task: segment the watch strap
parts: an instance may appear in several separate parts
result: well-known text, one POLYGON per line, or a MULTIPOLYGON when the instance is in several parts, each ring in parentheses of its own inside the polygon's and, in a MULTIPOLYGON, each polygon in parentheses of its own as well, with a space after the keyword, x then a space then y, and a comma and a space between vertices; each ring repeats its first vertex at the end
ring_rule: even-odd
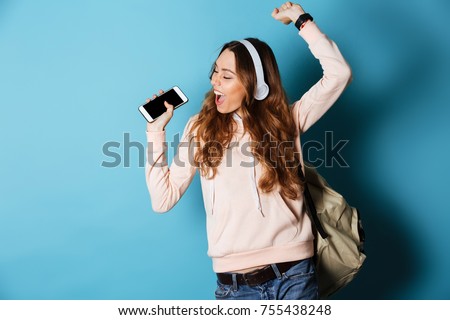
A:
POLYGON ((305 14, 301 14, 295 23, 295 27, 299 30, 302 28, 303 24, 307 22, 308 21, 313 21, 313 17, 308 13, 303 13, 305 14))

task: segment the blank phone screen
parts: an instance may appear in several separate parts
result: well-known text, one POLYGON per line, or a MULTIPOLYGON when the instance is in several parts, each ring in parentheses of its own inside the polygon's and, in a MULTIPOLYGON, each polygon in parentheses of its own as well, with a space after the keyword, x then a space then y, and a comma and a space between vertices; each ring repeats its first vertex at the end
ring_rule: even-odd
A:
POLYGON ((175 109, 178 106, 183 102, 180 96, 176 93, 174 89, 171 89, 143 106, 144 108, 153 119, 155 119, 165 112, 166 111, 166 107, 164 105, 164 101, 166 101, 170 104, 174 106, 175 109))

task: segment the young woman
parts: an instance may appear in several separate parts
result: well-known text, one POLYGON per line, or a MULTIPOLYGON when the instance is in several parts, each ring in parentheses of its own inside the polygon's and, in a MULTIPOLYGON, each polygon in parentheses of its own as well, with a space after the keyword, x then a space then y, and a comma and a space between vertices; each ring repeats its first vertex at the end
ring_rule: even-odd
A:
POLYGON ((172 117, 174 107, 166 103, 167 112, 154 122, 147 124, 148 156, 146 167, 146 179, 154 212, 166 212, 176 204, 191 182, 196 170, 200 170, 202 191, 207 218, 208 254, 212 259, 218 285, 215 294, 217 299, 316 299, 318 295, 317 282, 312 258, 314 254, 313 234, 310 220, 304 210, 301 184, 297 175, 297 170, 302 162, 300 135, 313 125, 335 102, 351 80, 351 71, 334 42, 320 31, 310 15, 306 13, 300 5, 287 2, 272 12, 272 17, 285 24, 294 23, 314 56, 318 59, 323 69, 323 77, 295 103, 290 107, 283 89, 276 61, 272 51, 266 43, 253 38, 226 43, 213 66, 211 76, 212 87, 206 96, 200 113, 192 117, 186 126, 176 157, 169 169, 167 165, 164 146, 166 125, 172 117))

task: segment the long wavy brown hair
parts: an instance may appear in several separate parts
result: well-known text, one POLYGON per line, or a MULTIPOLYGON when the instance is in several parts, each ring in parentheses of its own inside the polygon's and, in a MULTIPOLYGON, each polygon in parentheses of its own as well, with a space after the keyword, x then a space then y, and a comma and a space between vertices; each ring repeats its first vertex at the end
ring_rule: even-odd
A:
MULTIPOLYGON (((257 50, 260 56, 264 71, 265 81, 268 85, 270 90, 268 97, 260 101, 254 99, 254 95, 256 80, 256 74, 252 58, 245 46, 237 41, 226 43, 222 48, 219 54, 228 49, 234 53, 236 61, 236 70, 238 78, 246 89, 246 94, 241 107, 244 130, 249 133, 253 144, 252 151, 253 155, 263 166, 263 173, 258 183, 259 188, 264 192, 269 192, 273 190, 277 183, 281 186, 282 195, 291 199, 297 199, 302 189, 302 185, 298 177, 297 172, 300 161, 294 149, 295 125, 282 84, 276 59, 270 47, 264 42, 254 38, 247 38, 257 50)), ((223 159, 224 151, 230 143, 234 133, 235 124, 232 113, 223 114, 217 111, 213 88, 206 95, 200 112, 197 119, 191 127, 190 134, 196 131, 195 135, 200 147, 195 154, 194 160, 202 175, 208 178, 214 178, 217 172, 217 167, 223 159)))

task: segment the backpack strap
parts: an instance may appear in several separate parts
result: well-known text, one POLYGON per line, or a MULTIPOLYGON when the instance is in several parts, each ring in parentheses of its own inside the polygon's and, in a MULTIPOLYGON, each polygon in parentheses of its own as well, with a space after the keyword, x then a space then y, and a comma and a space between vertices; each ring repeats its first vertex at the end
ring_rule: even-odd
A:
POLYGON ((304 191, 303 193, 305 206, 307 215, 308 215, 312 222, 315 228, 322 238, 325 239, 329 236, 324 229, 318 217, 314 202, 310 192, 308 186, 306 179, 303 173, 301 164, 299 164, 298 173, 298 175, 300 179, 303 183, 304 191))

